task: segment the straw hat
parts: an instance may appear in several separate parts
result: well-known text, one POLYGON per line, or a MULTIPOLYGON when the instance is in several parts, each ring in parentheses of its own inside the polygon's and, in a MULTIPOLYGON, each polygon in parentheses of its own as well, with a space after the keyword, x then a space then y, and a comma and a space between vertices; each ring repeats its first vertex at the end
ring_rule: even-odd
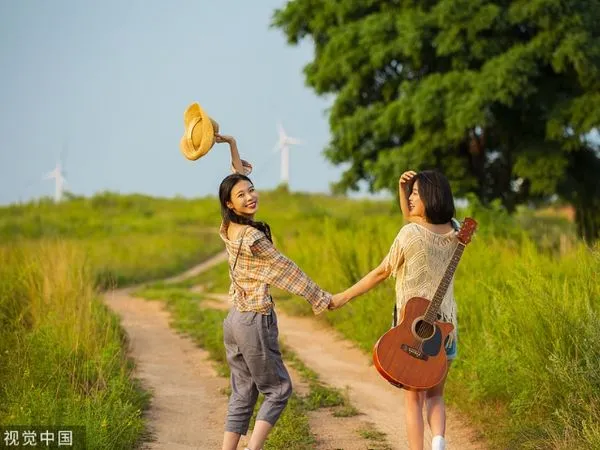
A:
POLYGON ((218 123, 208 116, 198 103, 191 103, 184 113, 184 123, 185 129, 184 134, 180 141, 180 148, 184 156, 190 160, 196 160, 205 155, 212 148, 215 143, 215 135, 219 130, 218 123))

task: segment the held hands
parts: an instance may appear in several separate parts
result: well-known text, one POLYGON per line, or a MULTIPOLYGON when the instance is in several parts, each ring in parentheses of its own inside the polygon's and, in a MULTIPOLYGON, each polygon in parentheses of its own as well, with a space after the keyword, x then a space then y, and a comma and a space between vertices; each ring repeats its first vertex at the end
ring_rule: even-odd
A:
POLYGON ((333 295, 330 303, 328 307, 329 310, 335 310, 340 308, 346 304, 350 299, 344 292, 337 294, 333 295))

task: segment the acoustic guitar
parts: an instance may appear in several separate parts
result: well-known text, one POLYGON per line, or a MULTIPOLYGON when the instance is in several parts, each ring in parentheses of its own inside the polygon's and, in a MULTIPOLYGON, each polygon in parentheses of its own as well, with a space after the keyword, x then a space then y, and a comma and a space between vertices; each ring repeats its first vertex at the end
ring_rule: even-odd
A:
POLYGON ((414 297, 408 300, 402 309, 400 323, 381 336, 374 347, 373 354, 374 365, 383 378, 395 386, 410 390, 426 390, 439 384, 445 375, 447 368, 447 359, 444 347, 447 336, 454 328, 452 324, 439 321, 437 319, 441 304, 466 246, 470 242, 477 225, 476 221, 466 217, 457 235, 459 243, 449 263, 432 300, 419 297, 414 297))

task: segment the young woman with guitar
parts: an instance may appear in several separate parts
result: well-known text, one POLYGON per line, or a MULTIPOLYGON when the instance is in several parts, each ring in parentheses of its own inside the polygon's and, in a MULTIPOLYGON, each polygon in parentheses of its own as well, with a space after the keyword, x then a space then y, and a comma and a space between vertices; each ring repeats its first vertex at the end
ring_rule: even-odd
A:
MULTIPOLYGON (((347 290, 335 296, 332 308, 337 308, 354 298, 367 292, 392 275, 396 278, 396 304, 398 312, 414 297, 433 299, 438 285, 455 253, 459 243, 453 221, 455 210, 452 192, 448 181, 444 175, 436 171, 426 171, 418 173, 407 171, 399 178, 399 193, 401 209, 409 224, 403 226, 394 241, 388 254, 380 265, 347 290)), ((427 417, 433 437, 432 450, 445 449, 445 406, 443 395, 447 369, 457 353, 456 328, 456 306, 453 290, 453 278, 450 278, 440 302, 437 320, 453 324, 453 329, 448 335, 444 346, 447 360, 443 359, 442 372, 436 385, 426 389, 413 389, 407 384, 403 384, 409 446, 413 450, 423 449, 424 426, 422 410, 427 405, 427 417)), ((394 323, 400 320, 395 311, 394 323)), ((446 323, 446 334, 451 327, 446 323)), ((442 352, 438 357, 444 358, 442 352)), ((428 359, 426 355, 420 359, 428 359)))

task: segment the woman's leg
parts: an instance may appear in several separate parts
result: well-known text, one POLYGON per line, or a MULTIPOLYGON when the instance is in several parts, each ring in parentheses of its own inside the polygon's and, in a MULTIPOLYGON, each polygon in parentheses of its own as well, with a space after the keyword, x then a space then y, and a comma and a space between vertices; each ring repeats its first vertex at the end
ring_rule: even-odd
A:
POLYGON ((236 322, 240 313, 236 311, 231 311, 224 323, 224 341, 228 363, 230 368, 231 392, 229 400, 222 450, 236 450, 241 435, 246 434, 258 395, 258 391, 240 348, 237 344, 236 337, 236 329, 242 328, 236 322))
POLYGON ((445 436, 446 420, 446 415, 445 404, 443 396, 445 383, 451 363, 450 359, 448 362, 448 368, 446 374, 441 382, 436 386, 430 389, 426 393, 427 417, 432 436, 439 436, 443 438, 445 436))
POLYGON ((423 418, 423 409, 424 393, 421 392, 405 390, 404 395, 407 433, 408 434, 409 448, 412 450, 422 450, 423 448, 424 425, 423 418))
POLYGON ((255 424, 248 447, 251 450, 261 450, 266 440, 269 433, 273 427, 269 422, 262 420, 256 420, 255 424))
POLYGON ((224 434, 224 437, 222 446, 222 450, 236 450, 241 436, 240 434, 226 431, 224 434))
POLYGON ((278 341, 278 326, 274 310, 271 315, 262 317, 260 338, 263 354, 257 358, 248 358, 248 365, 259 391, 264 394, 265 398, 257 414, 255 426, 248 447, 252 450, 260 450, 263 446, 268 434, 279 418, 285 408, 292 393, 292 386, 289 374, 283 363, 278 341))

